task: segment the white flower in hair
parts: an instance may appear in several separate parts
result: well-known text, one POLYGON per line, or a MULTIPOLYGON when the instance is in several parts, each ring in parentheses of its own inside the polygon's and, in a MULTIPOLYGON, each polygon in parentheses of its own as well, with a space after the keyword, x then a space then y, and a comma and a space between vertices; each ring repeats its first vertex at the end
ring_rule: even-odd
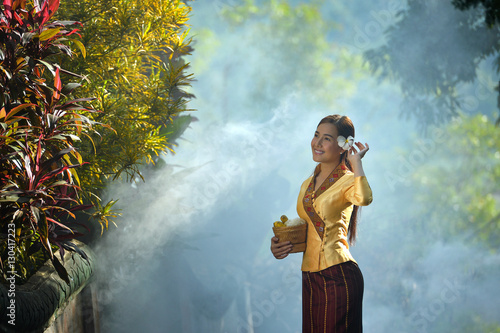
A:
POLYGON ((345 150, 347 150, 351 147, 352 147, 354 142, 354 138, 352 136, 348 136, 347 140, 344 136, 338 136, 338 138, 337 138, 339 146, 345 150))

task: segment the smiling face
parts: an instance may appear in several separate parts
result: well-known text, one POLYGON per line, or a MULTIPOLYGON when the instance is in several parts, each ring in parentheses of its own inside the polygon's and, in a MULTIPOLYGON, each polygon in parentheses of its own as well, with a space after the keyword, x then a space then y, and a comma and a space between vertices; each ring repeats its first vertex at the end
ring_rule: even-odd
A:
POLYGON ((323 123, 318 126, 313 138, 311 142, 311 146, 313 155, 313 161, 326 164, 337 165, 340 161, 341 153, 345 152, 338 144, 337 140, 338 134, 336 126, 330 123, 323 123))

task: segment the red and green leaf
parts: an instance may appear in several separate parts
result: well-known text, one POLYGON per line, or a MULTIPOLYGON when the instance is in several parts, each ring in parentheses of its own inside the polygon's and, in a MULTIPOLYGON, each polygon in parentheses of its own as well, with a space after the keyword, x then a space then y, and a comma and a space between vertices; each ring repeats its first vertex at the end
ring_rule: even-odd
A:
MULTIPOLYGON (((92 122, 79 111, 94 112, 93 108, 86 106, 93 98, 70 99, 71 94, 81 84, 63 81, 62 73, 82 79, 80 75, 67 71, 54 61, 55 57, 74 54, 68 45, 76 46, 85 57, 85 48, 77 39, 80 35, 74 24, 82 24, 74 21, 59 21, 49 22, 59 7, 59 0, 34 0, 32 9, 26 8, 26 0, 3 0, 0 28, 0 40, 4 40, 0 53, 0 214, 0 228, 9 220, 15 221, 18 231, 18 240, 26 251, 21 258, 30 258, 40 250, 49 256, 62 279, 69 283, 68 274, 51 250, 54 245, 63 251, 63 245, 68 240, 81 235, 72 230, 68 221, 75 217, 75 212, 88 209, 90 205, 81 205, 77 168, 84 164, 80 154, 72 145, 86 134, 92 122)), ((70 246, 64 245, 66 249, 75 250, 70 246)))

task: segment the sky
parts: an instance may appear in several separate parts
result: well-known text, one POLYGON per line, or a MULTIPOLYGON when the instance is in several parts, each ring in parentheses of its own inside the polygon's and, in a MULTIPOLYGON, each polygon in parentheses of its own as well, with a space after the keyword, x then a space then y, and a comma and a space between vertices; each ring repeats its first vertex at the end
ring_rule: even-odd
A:
MULTIPOLYGON (((324 32, 327 44, 325 59, 334 64, 344 61, 348 65, 335 67, 332 76, 341 83, 335 91, 328 91, 315 93, 300 81, 311 68, 291 68, 296 61, 291 51, 270 47, 281 44, 271 35, 258 35, 266 30, 267 19, 257 18, 235 27, 228 22, 224 13, 236 10, 239 1, 195 2, 190 21, 194 52, 188 59, 197 79, 191 88, 196 98, 189 103, 196 118, 177 143, 176 153, 165 156, 166 167, 148 176, 145 183, 113 183, 107 191, 108 198, 120 198, 118 205, 123 216, 117 228, 112 228, 94 250, 101 257, 96 275, 100 288, 99 305, 102 311, 101 326, 104 332, 295 332, 301 331, 301 254, 292 254, 284 260, 275 260, 269 249, 273 223, 283 214, 294 219, 300 185, 315 170, 309 143, 321 118, 332 113, 347 114, 356 127, 356 140, 369 143, 371 149, 363 159, 363 165, 374 196, 373 204, 361 210, 357 244, 350 249, 363 273, 365 281, 364 320, 365 332, 467 332, 470 321, 459 320, 462 313, 476 313, 485 326, 477 332, 494 333, 486 327, 499 323, 500 291, 497 287, 500 255, 467 241, 467 236, 429 242, 425 239, 433 230, 417 230, 408 218, 415 210, 412 200, 411 176, 426 166, 445 139, 439 125, 424 136, 418 131, 418 120, 400 117, 401 90, 396 83, 376 80, 357 58, 366 50, 384 44, 384 32, 397 18, 397 12, 407 6, 404 1, 376 1, 357 4, 325 4, 321 12, 328 24, 324 32)), ((480 112, 483 105, 495 105, 494 81, 499 79, 491 72, 467 88, 471 112, 480 112)))

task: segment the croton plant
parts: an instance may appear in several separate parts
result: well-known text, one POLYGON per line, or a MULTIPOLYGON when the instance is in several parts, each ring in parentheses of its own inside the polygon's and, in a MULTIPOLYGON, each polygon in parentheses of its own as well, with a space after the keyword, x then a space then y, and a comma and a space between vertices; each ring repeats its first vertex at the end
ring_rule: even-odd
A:
POLYGON ((51 260, 60 277, 69 284, 69 277, 63 265, 56 255, 58 250, 62 259, 66 249, 86 255, 69 241, 80 235, 74 217, 76 211, 87 209, 91 206, 83 204, 77 170, 84 162, 73 144, 92 129, 92 122, 84 115, 96 111, 91 106, 91 98, 71 99, 71 92, 80 85, 76 82, 63 83, 63 79, 78 81, 78 75, 66 71, 58 65, 60 58, 74 55, 70 45, 80 48, 82 56, 86 53, 78 39, 79 22, 69 21, 50 21, 59 6, 59 0, 4 0, 0 15, 0 242, 0 258, 1 278, 5 283, 6 273, 12 269, 7 267, 8 251, 9 226, 15 225, 15 248, 15 267, 17 283, 22 283, 47 259, 51 260))

